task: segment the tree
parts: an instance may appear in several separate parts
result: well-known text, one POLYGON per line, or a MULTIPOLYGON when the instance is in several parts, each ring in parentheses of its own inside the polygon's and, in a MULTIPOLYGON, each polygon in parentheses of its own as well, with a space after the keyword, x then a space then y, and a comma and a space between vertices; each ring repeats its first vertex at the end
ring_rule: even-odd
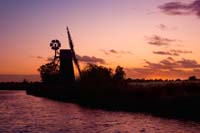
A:
POLYGON ((105 68, 107 67, 100 66, 93 64, 88 64, 88 66, 86 66, 86 67, 82 72, 82 80, 85 81, 97 82, 99 83, 103 82, 107 82, 111 80, 112 76, 112 70, 109 68, 105 68))
POLYGON ((119 66, 117 66, 115 70, 115 74, 113 75, 113 79, 116 81, 123 81, 125 78, 125 73, 123 69, 123 67, 119 66))
POLYGON ((43 82, 53 83, 58 81, 59 79, 59 65, 54 61, 51 62, 41 66, 40 67, 38 70, 40 72, 40 76, 43 82))
POLYGON ((188 80, 193 81, 197 80, 196 76, 190 76, 188 79, 188 80))

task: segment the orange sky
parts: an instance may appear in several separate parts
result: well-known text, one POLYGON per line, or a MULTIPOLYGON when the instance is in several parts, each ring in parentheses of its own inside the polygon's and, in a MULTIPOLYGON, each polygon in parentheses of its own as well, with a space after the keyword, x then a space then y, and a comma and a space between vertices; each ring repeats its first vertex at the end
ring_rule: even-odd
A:
POLYGON ((52 39, 56 39, 60 40, 63 48, 68 48, 68 42, 66 32, 66 26, 69 26, 74 42, 76 52, 80 57, 83 62, 89 58, 98 64, 104 65, 109 67, 113 67, 120 65, 124 67, 127 73, 127 77, 138 78, 187 78, 188 76, 195 75, 200 78, 200 40, 199 38, 200 32, 199 28, 200 24, 200 15, 199 17, 200 7, 199 0, 189 0, 191 1, 179 0, 178 4, 176 0, 152 0, 147 2, 146 0, 103 0, 99 1, 89 0, 81 1, 83 0, 42 0, 27 1, 25 0, 0 0, 0 14, 1 18, 0 25, 1 32, 0 33, 1 46, 0 51, 0 74, 38 74, 37 69, 39 66, 47 62, 47 58, 53 56, 53 52, 48 45, 52 39), (99 59, 106 61, 104 62, 99 62, 99 59), (189 8, 182 8, 183 5, 189 8), (170 4, 177 8, 174 9, 170 4))

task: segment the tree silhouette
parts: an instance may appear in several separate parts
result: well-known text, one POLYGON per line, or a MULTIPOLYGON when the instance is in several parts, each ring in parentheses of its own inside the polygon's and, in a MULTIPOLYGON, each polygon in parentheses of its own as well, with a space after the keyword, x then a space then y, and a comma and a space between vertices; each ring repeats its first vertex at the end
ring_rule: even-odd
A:
POLYGON ((193 81, 197 80, 196 76, 190 76, 188 79, 188 80, 193 81))
POLYGON ((88 64, 88 66, 86 66, 86 67, 82 72, 82 80, 85 81, 98 82, 98 83, 102 82, 106 82, 111 80, 112 76, 112 70, 109 68, 105 68, 107 67, 100 66, 93 64, 88 64))
POLYGON ((54 61, 51 62, 41 66, 40 67, 38 70, 40 72, 40 76, 43 82, 53 83, 58 81, 59 77, 59 65, 54 61))
POLYGON ((115 74, 113 75, 113 79, 116 81, 123 81, 125 78, 125 73, 123 69, 123 67, 119 66, 117 66, 115 70, 115 74))

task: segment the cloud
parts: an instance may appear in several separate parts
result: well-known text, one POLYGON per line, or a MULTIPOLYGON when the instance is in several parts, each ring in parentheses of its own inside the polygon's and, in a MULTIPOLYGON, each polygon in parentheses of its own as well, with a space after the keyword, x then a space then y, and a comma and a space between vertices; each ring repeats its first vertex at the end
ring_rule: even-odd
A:
POLYGON ((172 43, 174 43, 178 41, 175 39, 171 39, 163 37, 156 35, 154 35, 150 37, 145 38, 148 40, 148 44, 158 46, 167 46, 171 44, 172 43))
POLYGON ((170 56, 168 55, 173 56, 179 56, 179 54, 178 53, 174 53, 167 51, 153 51, 154 54, 162 55, 166 55, 170 56))
POLYGON ((91 63, 97 64, 95 63, 105 64, 105 60, 101 58, 98 58, 94 56, 90 56, 84 55, 85 56, 76 55, 77 59, 82 62, 91 63))
POLYGON ((192 52, 193 51, 181 50, 175 50, 173 49, 169 51, 153 51, 154 54, 162 55, 175 56, 180 56, 180 54, 191 54, 192 52))
POLYGON ((183 50, 176 50, 172 49, 174 50, 169 50, 172 52, 182 54, 191 54, 192 52, 193 51, 183 50))
POLYGON ((199 79, 200 75, 200 71, 199 69, 189 70, 191 71, 177 70, 169 70, 171 71, 165 70, 167 71, 159 70, 148 69, 140 68, 127 68, 125 69, 127 77, 137 78, 152 79, 161 79, 159 78, 166 79, 186 79, 190 76, 196 75, 199 79))
POLYGON ((200 68, 200 64, 196 63, 198 62, 194 60, 185 59, 183 59, 179 61, 176 62, 183 68, 200 68))
POLYGON ((101 50, 104 54, 109 55, 113 54, 117 55, 126 54, 134 54, 130 51, 126 51, 122 50, 118 51, 118 50, 111 49, 109 50, 101 50))
POLYGON ((193 14, 199 17, 200 17, 200 0, 195 0, 192 2, 188 3, 176 2, 178 1, 174 2, 169 2, 164 4, 158 7, 163 11, 161 12, 163 12, 169 15, 186 15, 193 14))
POLYGON ((166 30, 167 28, 167 26, 163 24, 160 24, 156 27, 159 28, 161 30, 166 30))
MULTIPOLYGON (((91 56, 83 55, 85 56, 76 55, 77 59, 82 62, 91 63, 97 64, 95 63, 105 64, 106 63, 104 59, 95 57, 96 56, 91 56)), ((45 58, 41 56, 30 56, 30 57, 38 59, 42 59, 42 60, 50 62, 54 60, 54 57, 49 57, 45 58)))
POLYGON ((120 51, 121 54, 134 54, 130 51, 122 51, 124 50, 120 51))
POLYGON ((170 27, 164 24, 163 24, 156 25, 157 28, 162 31, 171 30, 176 30, 178 28, 176 27, 170 27))
POLYGON ((36 56, 37 59, 43 59, 43 57, 41 56, 36 56))
POLYGON ((127 76, 129 76, 137 78, 186 78, 192 75, 195 75, 200 77, 200 65, 197 61, 189 59, 184 59, 176 60, 171 57, 169 57, 162 60, 157 63, 154 63, 149 61, 145 61, 145 65, 143 67, 137 68, 129 68, 125 69, 127 73, 127 76))
POLYGON ((117 54, 118 52, 115 50, 112 49, 108 51, 111 53, 117 54))
POLYGON ((197 61, 188 59, 184 59, 184 58, 180 60, 175 61, 172 57, 168 58, 170 57, 167 58, 162 60, 158 63, 152 63, 148 61, 146 61, 146 64, 148 65, 144 66, 145 68, 156 69, 166 69, 170 70, 175 69, 180 69, 189 68, 191 69, 196 68, 200 68, 200 64, 197 63, 197 61))
POLYGON ((36 56, 29 56, 36 59, 45 61, 50 62, 52 62, 54 59, 54 57, 48 57, 36 56))
POLYGON ((36 56, 29 56, 36 59, 47 61, 50 62, 54 60, 54 57, 48 57, 36 56))
POLYGON ((44 57, 40 56, 29 56, 32 58, 39 59, 40 60, 44 60, 44 57))
POLYGON ((167 58, 162 60, 158 63, 153 63, 149 61, 144 62, 147 64, 143 67, 146 68, 151 69, 155 69, 159 70, 164 69, 172 70, 173 68, 177 68, 177 64, 175 60, 173 58, 169 57, 167 58))

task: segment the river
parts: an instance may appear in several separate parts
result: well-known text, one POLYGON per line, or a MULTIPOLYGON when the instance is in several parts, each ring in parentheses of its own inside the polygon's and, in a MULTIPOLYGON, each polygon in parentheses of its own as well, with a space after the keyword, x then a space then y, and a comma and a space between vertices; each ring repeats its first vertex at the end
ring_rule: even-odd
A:
POLYGON ((171 119, 162 118, 140 113, 120 112, 105 111, 101 110, 85 108, 79 106, 75 104, 67 103, 60 102, 42 98, 26 95, 25 91, 12 91, 0 90, 0 132, 33 132, 37 133, 40 132, 57 133, 61 132, 66 133, 92 133, 96 133, 100 132, 105 133, 126 133, 130 132, 137 133, 169 133, 173 132, 180 133, 187 133, 191 132, 196 133, 200 132, 200 123, 191 121, 183 121, 171 119))

